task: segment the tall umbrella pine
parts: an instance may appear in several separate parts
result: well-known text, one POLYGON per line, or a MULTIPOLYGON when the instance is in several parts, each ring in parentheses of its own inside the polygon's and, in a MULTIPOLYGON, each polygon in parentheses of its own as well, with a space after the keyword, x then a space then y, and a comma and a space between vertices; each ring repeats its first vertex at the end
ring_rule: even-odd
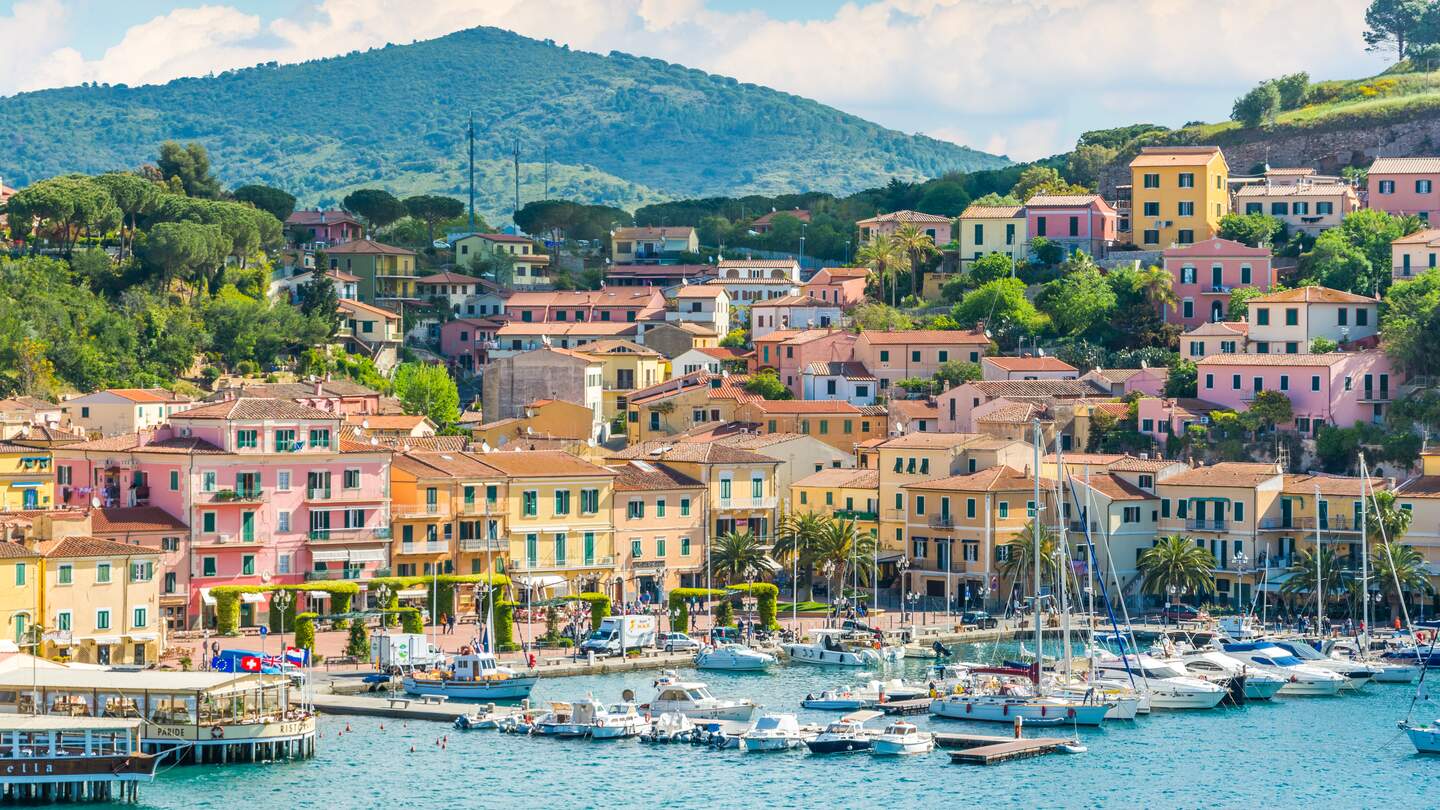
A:
POLYGON ((1207 550, 1196 545, 1192 539, 1177 535, 1171 535, 1158 541, 1156 545, 1144 551, 1136 564, 1144 579, 1143 591, 1149 595, 1162 595, 1168 593, 1171 587, 1195 594, 1212 592, 1215 584, 1213 571, 1215 564, 1214 556, 1207 550))

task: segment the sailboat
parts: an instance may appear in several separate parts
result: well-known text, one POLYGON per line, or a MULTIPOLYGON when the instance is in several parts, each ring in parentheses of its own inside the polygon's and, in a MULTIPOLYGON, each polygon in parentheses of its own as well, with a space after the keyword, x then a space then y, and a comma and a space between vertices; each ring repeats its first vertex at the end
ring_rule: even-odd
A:
MULTIPOLYGON (((1028 668, 1004 667, 964 667, 960 669, 961 679, 951 693, 931 700, 930 712, 936 716, 979 721, 1013 723, 1018 716, 1030 724, 1063 724, 1099 726, 1116 704, 1106 700, 1101 693, 1091 690, 1078 697, 1050 692, 1044 676, 1043 633, 1040 590, 1042 561, 1039 524, 1042 507, 1040 483, 1040 422, 1033 422, 1034 448, 1034 542, 1034 584, 1033 609, 1036 651, 1035 662, 1028 668)), ((1068 607, 1061 596, 1058 606, 1062 613, 1067 647, 1062 658, 1068 663, 1068 607)))

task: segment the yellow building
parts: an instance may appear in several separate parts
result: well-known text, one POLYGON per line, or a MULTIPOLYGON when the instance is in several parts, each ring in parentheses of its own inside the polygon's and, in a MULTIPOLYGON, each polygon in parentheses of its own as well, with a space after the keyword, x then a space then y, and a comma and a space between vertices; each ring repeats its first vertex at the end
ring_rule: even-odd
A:
POLYGON ((626 427, 627 443, 633 445, 687 431, 702 423, 737 421, 739 404, 759 400, 758 396, 744 391, 743 385, 748 378, 744 375, 718 375, 705 372, 695 372, 633 393, 628 397, 626 427))
POLYGON ((716 443, 686 442, 650 442, 632 446, 612 454, 612 458, 625 461, 640 460, 650 463, 662 463, 703 484, 708 491, 705 507, 707 514, 706 527, 715 537, 736 531, 748 531, 768 542, 778 515, 779 501, 778 469, 781 462, 769 456, 716 443))
POLYGON ((55 476, 50 451, 0 441, 0 511, 49 509, 54 503, 55 476))
POLYGON ((667 377, 668 360, 658 352, 626 339, 596 340, 573 350, 577 354, 599 361, 603 366, 603 416, 607 421, 626 411, 629 396, 637 390, 649 388, 665 381, 667 377))
POLYGON ((497 451, 478 455, 484 463, 499 470, 508 480, 507 512, 503 517, 509 549, 506 571, 520 588, 574 592, 607 590, 619 595, 614 579, 616 570, 613 513, 614 472, 561 451, 497 451))
POLYGON ((1175 146, 1171 147, 1146 147, 1129 163, 1132 173, 1132 241, 1143 250, 1161 250, 1172 246, 1190 244, 1211 238, 1216 232, 1220 218, 1230 210, 1228 167, 1220 148, 1211 146, 1175 146))
POLYGON ((487 444, 491 447, 499 449, 518 439, 571 439, 583 444, 592 436, 594 413, 582 404, 562 400, 542 399, 527 404, 522 415, 475 425, 471 429, 471 437, 475 442, 487 444))
POLYGON ((854 521, 857 532, 867 532, 874 536, 879 536, 879 474, 876 469, 824 469, 791 483, 789 507, 792 513, 802 514, 812 512, 830 515, 838 519, 854 521))
MULTIPOLYGON (((1034 479, 1030 474, 1007 466, 997 466, 982 471, 904 485, 908 505, 905 511, 908 567, 904 589, 930 599, 941 598, 956 609, 1008 603, 1015 583, 999 575, 1010 553, 1007 544, 1023 531, 1035 512, 1034 479)), ((1042 520, 1053 517, 1053 481, 1040 480, 1042 520)), ((1022 578, 1016 593, 1032 592, 1022 578)))
POLYGON ((159 582, 156 569, 162 552, 158 549, 90 537, 67 537, 41 541, 37 547, 43 557, 42 615, 45 634, 43 653, 46 657, 63 657, 81 663, 145 665, 156 663, 165 644, 165 625, 159 605, 159 582))
MULTIPOLYGON (((1159 536, 1179 535, 1194 539, 1197 545, 1209 551, 1215 560, 1216 597, 1222 601, 1233 599, 1232 583, 1240 580, 1238 555, 1243 555, 1252 567, 1262 553, 1267 559, 1282 553, 1278 541, 1273 548, 1261 541, 1266 520, 1281 517, 1286 507, 1281 503, 1286 479, 1277 463, 1222 462, 1167 476, 1156 482, 1156 493, 1160 500, 1159 536)), ((1190 594, 1185 601, 1193 601, 1195 594, 1190 594)))
POLYGON ((0 620, 5 624, 0 630, 0 637, 12 640, 18 644, 27 643, 26 631, 36 622, 36 616, 42 615, 41 586, 43 575, 42 559, 39 553, 23 545, 8 541, 0 542, 0 620))
POLYGON ((452 451, 412 450, 394 455, 391 472, 392 565, 397 576, 427 575, 433 573, 486 573, 503 570, 509 547, 505 530, 508 490, 506 476, 476 455, 452 451))
POLYGON ((1025 210, 1023 206, 987 206, 971 205, 960 214, 957 240, 961 267, 966 270, 976 260, 988 254, 996 253, 1008 256, 1017 263, 1028 255, 1028 242, 1025 210))

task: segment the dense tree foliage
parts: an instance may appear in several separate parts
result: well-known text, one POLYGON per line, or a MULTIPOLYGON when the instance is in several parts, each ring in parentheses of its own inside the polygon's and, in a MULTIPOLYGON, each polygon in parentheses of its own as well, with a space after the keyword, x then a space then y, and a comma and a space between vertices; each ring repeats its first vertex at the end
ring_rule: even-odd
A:
POLYGON ((394 390, 407 414, 424 414, 442 431, 450 431, 460 419, 459 398, 456 383, 444 366, 426 363, 403 363, 396 371, 394 378, 394 390))
POLYGON ((295 196, 281 189, 261 184, 247 184, 235 189, 232 195, 236 200, 249 203, 259 210, 267 212, 282 223, 294 212, 296 204, 295 196))

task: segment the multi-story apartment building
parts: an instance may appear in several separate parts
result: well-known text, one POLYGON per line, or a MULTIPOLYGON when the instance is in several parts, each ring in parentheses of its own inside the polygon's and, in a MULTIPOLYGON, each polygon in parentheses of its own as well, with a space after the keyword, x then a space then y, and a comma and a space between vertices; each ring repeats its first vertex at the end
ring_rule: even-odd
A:
POLYGON ((1169 247, 1162 252, 1163 267, 1171 275, 1173 291, 1178 302, 1173 307, 1165 306, 1163 314, 1167 322, 1193 328, 1208 322, 1219 322, 1227 319, 1230 294, 1236 288, 1253 287, 1266 292, 1275 286, 1277 280, 1269 248, 1253 248, 1232 240, 1209 238, 1191 244, 1169 247))
POLYGON ((793 482, 790 487, 790 510, 795 513, 813 512, 832 516, 837 519, 853 521, 857 532, 867 533, 879 538, 880 473, 874 469, 825 469, 813 473, 793 482))
POLYGON ((1142 249, 1154 250, 1203 241, 1213 237, 1221 217, 1230 211, 1229 168, 1219 148, 1212 146, 1174 146, 1170 147, 1145 147, 1129 164, 1132 174, 1132 241, 1142 249))
POLYGON ((1247 409, 1260 391, 1277 391, 1289 398, 1295 417, 1295 429, 1304 434, 1316 433, 1324 423, 1348 428, 1360 421, 1381 422, 1400 380, 1387 355, 1379 350, 1356 352, 1334 352, 1323 354, 1257 354, 1213 355, 1197 362, 1198 396, 1225 409, 1241 411, 1247 409))
MULTIPOLYGON (((1261 544, 1262 530, 1267 514, 1278 513, 1285 488, 1285 477, 1278 464, 1266 463, 1224 462, 1192 469, 1159 479, 1156 483, 1156 493, 1160 499, 1159 536, 1179 535, 1191 538, 1214 557, 1218 596, 1231 597, 1231 582, 1238 582, 1241 558, 1254 562, 1265 548, 1261 544)), ((1177 594, 1177 601, 1193 601, 1197 594, 1177 594)))
POLYGON ((1428 222, 1440 219, 1440 157, 1380 157, 1373 161, 1367 174, 1367 207, 1396 215, 1415 215, 1428 222))
POLYGON ((1254 353, 1309 353, 1314 340, 1322 338, 1341 345, 1367 340, 1379 334, 1378 299, 1318 286, 1304 286, 1251 299, 1247 305, 1248 339, 1254 353))
POLYGON ((1037 195, 1026 202, 1024 208, 1028 232, 1032 238, 1043 238, 1062 247, 1068 256, 1081 251, 1096 257, 1105 257, 1117 239, 1118 229, 1118 213, 1100 195, 1037 195))
POLYGON ((712 442, 680 442, 676 443, 644 442, 610 454, 618 461, 640 460, 652 464, 663 464, 686 477, 700 482, 706 489, 704 508, 706 513, 706 528, 716 536, 738 531, 748 531, 768 541, 772 534, 779 511, 781 493, 776 474, 781 462, 769 456, 712 442))
POLYGON ((1397 281, 1409 280, 1437 266, 1437 259, 1440 259, 1440 229, 1427 228, 1392 241, 1392 280, 1397 281))
POLYGON ((0 440, 0 511, 48 509, 54 502, 54 486, 55 476, 52 466, 51 454, 48 450, 0 440))
POLYGON ((85 536, 68 536, 39 541, 35 548, 43 555, 42 594, 45 637, 42 654, 88 664, 145 666, 156 663, 164 646, 166 627, 159 604, 158 569, 160 550, 85 536))
MULTIPOLYGON (((55 461, 60 503, 74 505, 157 506, 188 525, 189 615, 194 618, 213 603, 207 587, 222 584, 291 583, 339 578, 364 579, 389 563, 389 449, 340 439, 340 416, 285 400, 240 398, 176 413, 159 429, 74 444, 58 449, 55 461)), ((255 602, 241 607, 242 622, 255 622, 255 602)))
POLYGON ((609 467, 614 474, 613 524, 615 528, 618 588, 616 598, 623 602, 644 599, 653 604, 662 604, 669 590, 676 587, 704 587, 708 544, 705 517, 706 488, 704 484, 662 463, 634 459, 609 467))
POLYGON ((170 416, 194 405, 190 398, 159 388, 141 389, 109 389, 79 396, 63 402, 61 408, 63 417, 90 436, 113 436, 153 428, 163 424, 170 416))
POLYGON ((503 571, 509 548, 506 518, 509 512, 507 476, 483 461, 483 456, 452 451, 411 450, 394 455, 391 471, 391 549, 392 571, 401 577, 437 573, 489 573, 503 571))
MULTIPOLYGON (((877 377, 879 389, 883 391, 900 379, 933 377, 943 363, 954 360, 978 364, 989 347, 990 339, 982 333, 961 331, 925 330, 886 332, 867 330, 860 332, 854 346, 854 359, 860 362, 877 377)), ((814 358, 820 360, 850 358, 814 358)))
POLYGON ((409 249, 388 245, 369 239, 357 239, 329 247, 325 251, 330 270, 338 270, 359 278, 356 287, 358 300, 368 304, 394 307, 402 302, 418 302, 420 298, 415 253, 409 249))
POLYGON ((988 254, 997 253, 1007 256, 1017 263, 1028 255, 1028 243, 1025 210, 1024 206, 988 206, 970 205, 960 215, 958 221, 959 258, 962 269, 966 269, 976 260, 988 254))

